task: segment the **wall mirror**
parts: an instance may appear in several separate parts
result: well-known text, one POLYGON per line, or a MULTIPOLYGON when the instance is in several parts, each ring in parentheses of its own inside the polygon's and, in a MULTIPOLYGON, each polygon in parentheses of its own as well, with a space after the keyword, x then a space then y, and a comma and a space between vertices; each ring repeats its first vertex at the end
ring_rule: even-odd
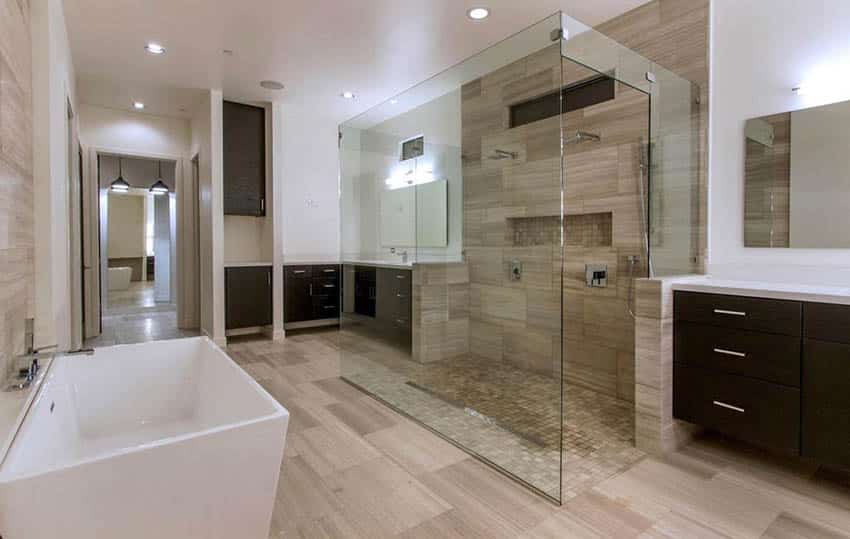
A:
POLYGON ((748 120, 745 127, 745 200, 744 223, 745 247, 801 248, 850 248, 850 100, 829 105, 781 113, 748 120))

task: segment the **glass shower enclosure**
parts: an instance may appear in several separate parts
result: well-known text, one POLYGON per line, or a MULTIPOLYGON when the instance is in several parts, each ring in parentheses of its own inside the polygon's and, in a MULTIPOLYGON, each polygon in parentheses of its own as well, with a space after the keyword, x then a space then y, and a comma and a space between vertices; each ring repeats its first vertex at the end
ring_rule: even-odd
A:
POLYGON ((339 126, 342 284, 340 344, 343 379, 556 503, 608 477, 643 456, 634 446, 635 360, 633 309, 635 278, 694 272, 698 247, 699 120, 696 86, 560 12, 339 126))

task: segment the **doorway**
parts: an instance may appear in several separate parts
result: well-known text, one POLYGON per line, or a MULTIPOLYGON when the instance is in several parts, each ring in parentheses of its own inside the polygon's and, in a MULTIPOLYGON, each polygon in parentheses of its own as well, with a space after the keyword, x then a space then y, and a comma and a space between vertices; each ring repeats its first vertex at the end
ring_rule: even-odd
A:
POLYGON ((99 191, 100 269, 101 333, 85 342, 92 347, 134 343, 194 336, 200 333, 195 329, 180 329, 178 322, 178 305, 181 301, 178 291, 178 219, 180 212, 177 194, 180 175, 181 160, 98 152, 94 173, 99 191))

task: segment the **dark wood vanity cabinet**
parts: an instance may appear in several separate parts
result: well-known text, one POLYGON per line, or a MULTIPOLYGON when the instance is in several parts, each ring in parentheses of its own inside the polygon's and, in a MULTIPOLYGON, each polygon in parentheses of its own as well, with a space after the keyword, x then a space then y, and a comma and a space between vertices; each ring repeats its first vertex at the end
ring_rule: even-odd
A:
POLYGON ((677 291, 674 295, 674 363, 673 414, 675 418, 695 423, 781 453, 808 457, 825 464, 850 467, 850 306, 677 291))
POLYGON ((284 267, 284 317, 285 327, 292 328, 338 323, 339 315, 340 285, 340 266, 335 264, 329 265, 308 265, 288 266, 284 267))
POLYGON ((384 268, 377 268, 377 318, 388 337, 403 344, 408 344, 412 342, 412 328, 411 323, 412 307, 411 303, 412 285, 412 270, 384 268))
POLYGON ((846 468, 850 468, 850 307, 839 305, 807 303, 804 307, 803 373, 802 380, 804 397, 802 407, 802 454, 807 457, 846 468))
POLYGON ((225 326, 227 330, 260 327, 272 324, 272 267, 268 266, 225 267, 225 326))
POLYGON ((266 145, 265 137, 266 129, 265 108, 225 101, 223 105, 223 199, 224 215, 264 216, 266 212, 266 145))
POLYGON ((351 319, 351 330, 364 332, 371 338, 377 338, 391 343, 395 346, 412 350, 412 288, 413 270, 399 267, 381 267, 352 264, 345 264, 343 268, 346 290, 343 294, 342 312, 351 319))

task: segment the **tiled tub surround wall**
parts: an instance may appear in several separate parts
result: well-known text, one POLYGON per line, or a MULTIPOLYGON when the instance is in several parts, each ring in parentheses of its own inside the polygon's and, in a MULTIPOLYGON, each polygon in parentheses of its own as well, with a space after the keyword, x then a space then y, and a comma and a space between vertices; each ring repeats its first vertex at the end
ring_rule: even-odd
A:
POLYGON ((0 0, 0 385, 5 386, 13 366, 12 358, 23 351, 24 324, 27 317, 32 315, 34 267, 32 120, 30 13, 28 0, 0 0))
MULTIPOLYGON (((553 46, 465 85, 462 92, 464 176, 464 241, 470 277, 470 348, 472 353, 514 364, 524 369, 551 374, 560 371, 561 248, 559 243, 561 168, 560 140, 561 118, 555 117, 509 129, 508 106, 556 90, 561 84, 561 60, 559 48, 553 46), (516 159, 494 160, 489 158, 495 148, 518 153, 516 159), (522 264, 522 280, 511 281, 509 267, 514 259, 522 264)), ((617 83, 615 99, 564 115, 564 132, 583 131, 601 135, 602 141, 565 145, 566 193, 564 291, 564 380, 629 401, 633 401, 633 324, 626 305, 628 293, 628 255, 641 257, 635 275, 645 275, 638 189, 639 140, 648 138, 648 96, 638 91, 617 83), (588 289, 585 280, 585 263, 606 263, 609 270, 608 288, 588 289)), ((563 84, 569 85, 598 75, 565 59, 563 84)))

